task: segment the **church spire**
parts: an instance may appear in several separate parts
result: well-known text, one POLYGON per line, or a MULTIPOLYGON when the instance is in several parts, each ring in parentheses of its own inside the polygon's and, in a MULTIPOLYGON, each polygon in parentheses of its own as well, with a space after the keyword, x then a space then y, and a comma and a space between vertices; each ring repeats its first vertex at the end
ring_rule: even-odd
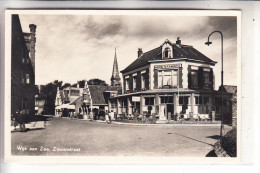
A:
POLYGON ((115 47, 115 52, 114 61, 112 74, 111 81, 111 86, 121 86, 121 80, 119 74, 117 59, 116 49, 115 47))

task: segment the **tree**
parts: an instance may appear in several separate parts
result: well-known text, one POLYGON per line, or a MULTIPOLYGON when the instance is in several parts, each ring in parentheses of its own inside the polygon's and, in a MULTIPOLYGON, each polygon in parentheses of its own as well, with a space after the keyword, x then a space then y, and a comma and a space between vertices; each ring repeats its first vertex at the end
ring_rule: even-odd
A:
POLYGON ((51 83, 49 83, 42 87, 41 93, 40 93, 43 97, 45 101, 44 108, 43 112, 45 113, 43 114, 49 114, 53 115, 55 112, 55 102, 57 90, 57 88, 61 88, 63 82, 61 81, 56 80, 51 83))
POLYGON ((61 88, 63 81, 61 81, 55 80, 53 83, 56 87, 61 88))
POLYGON ((69 83, 65 83, 65 84, 61 86, 60 90, 64 90, 63 89, 71 86, 71 84, 69 83))
POLYGON ((95 78, 96 79, 91 79, 87 81, 88 85, 95 85, 108 86, 108 84, 105 84, 107 83, 103 80, 95 78))
POLYGON ((84 88, 85 86, 86 80, 81 80, 76 82, 78 83, 80 88, 84 88))

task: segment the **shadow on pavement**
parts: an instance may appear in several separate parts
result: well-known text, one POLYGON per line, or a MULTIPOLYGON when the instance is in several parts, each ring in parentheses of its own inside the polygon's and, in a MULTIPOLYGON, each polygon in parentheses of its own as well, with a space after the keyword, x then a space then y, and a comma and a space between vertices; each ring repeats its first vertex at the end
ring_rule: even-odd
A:
MULTIPOLYGON (((46 128, 35 128, 31 129, 27 128, 23 133, 29 132, 32 131, 43 130, 46 128)), ((19 132, 19 133, 23 131, 20 131, 19 127, 18 129, 10 131, 12 132, 10 133, 15 133, 19 132)))
POLYGON ((204 157, 217 157, 217 156, 214 150, 212 150, 204 157))
POLYGON ((38 121, 50 121, 48 120, 52 119, 52 117, 39 115, 32 115, 34 116, 30 116, 26 117, 25 122, 26 123, 28 123, 38 121))
POLYGON ((216 140, 220 139, 220 135, 214 135, 212 136, 207 136, 206 138, 216 139, 216 140))
POLYGON ((185 136, 180 134, 174 133, 175 134, 186 138, 189 139, 202 143, 212 146, 213 146, 213 145, 199 140, 185 136))

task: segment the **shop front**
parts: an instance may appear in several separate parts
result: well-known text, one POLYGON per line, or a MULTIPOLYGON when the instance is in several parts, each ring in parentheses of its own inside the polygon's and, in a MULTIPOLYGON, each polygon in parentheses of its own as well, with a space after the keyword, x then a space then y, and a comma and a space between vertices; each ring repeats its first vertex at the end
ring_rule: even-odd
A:
POLYGON ((113 110, 118 117, 123 118, 132 117, 135 112, 142 116, 150 116, 155 115, 157 118, 157 120, 166 121, 178 121, 182 120, 191 121, 216 121, 216 108, 220 106, 217 106, 215 101, 217 92, 195 92, 191 90, 189 91, 182 91, 176 92, 172 91, 165 92, 165 90, 161 90, 161 92, 154 93, 154 92, 145 91, 141 93, 127 94, 114 97, 110 98, 110 109, 113 110))

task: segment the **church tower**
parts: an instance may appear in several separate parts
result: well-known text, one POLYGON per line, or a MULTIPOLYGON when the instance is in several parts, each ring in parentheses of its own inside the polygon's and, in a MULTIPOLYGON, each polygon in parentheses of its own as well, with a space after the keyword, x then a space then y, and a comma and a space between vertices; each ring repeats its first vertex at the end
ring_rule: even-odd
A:
POLYGON ((112 74, 111 81, 111 86, 121 86, 121 80, 119 74, 118 65, 117 60, 116 49, 115 47, 115 52, 114 61, 112 74))

